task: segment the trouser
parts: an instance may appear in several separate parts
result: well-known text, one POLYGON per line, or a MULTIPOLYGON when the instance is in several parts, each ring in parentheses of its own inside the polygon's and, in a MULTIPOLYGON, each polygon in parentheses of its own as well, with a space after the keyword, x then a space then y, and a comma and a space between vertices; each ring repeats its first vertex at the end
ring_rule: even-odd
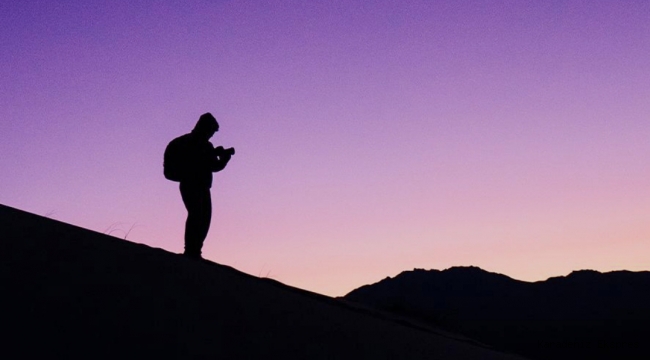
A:
POLYGON ((180 188, 181 195, 185 206, 188 212, 185 229, 185 255, 196 257, 200 257, 203 243, 208 233, 210 225, 212 208, 211 203, 211 196, 209 188, 191 186, 187 184, 181 183, 180 188))

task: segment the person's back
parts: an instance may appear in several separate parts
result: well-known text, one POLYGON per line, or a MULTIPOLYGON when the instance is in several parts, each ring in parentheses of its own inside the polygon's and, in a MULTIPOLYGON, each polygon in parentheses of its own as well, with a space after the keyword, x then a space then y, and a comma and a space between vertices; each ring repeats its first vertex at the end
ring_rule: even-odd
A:
POLYGON ((192 132, 181 136, 173 141, 179 141, 179 147, 183 147, 183 156, 184 160, 183 169, 183 173, 180 182, 190 184, 197 187, 204 187, 211 188, 213 177, 212 172, 213 164, 215 159, 214 148, 210 142, 192 132))

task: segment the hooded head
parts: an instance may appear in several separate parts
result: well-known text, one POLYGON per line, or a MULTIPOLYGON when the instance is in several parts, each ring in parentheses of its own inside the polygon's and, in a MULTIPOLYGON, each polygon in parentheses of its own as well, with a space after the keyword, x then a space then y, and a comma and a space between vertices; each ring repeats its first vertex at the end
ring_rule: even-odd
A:
POLYGON ((201 137, 206 139, 210 139, 219 128, 219 125, 215 117, 210 113, 206 113, 201 115, 192 132, 193 134, 201 137))

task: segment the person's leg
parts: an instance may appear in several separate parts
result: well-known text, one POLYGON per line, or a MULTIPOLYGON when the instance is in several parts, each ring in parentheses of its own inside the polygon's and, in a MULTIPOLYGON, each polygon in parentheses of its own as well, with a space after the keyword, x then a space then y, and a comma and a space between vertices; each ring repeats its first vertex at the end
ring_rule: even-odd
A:
POLYGON ((185 230, 185 255, 196 258, 200 258, 202 246, 209 230, 211 218, 211 198, 209 188, 197 188, 181 184, 180 189, 182 198, 188 213, 185 230))

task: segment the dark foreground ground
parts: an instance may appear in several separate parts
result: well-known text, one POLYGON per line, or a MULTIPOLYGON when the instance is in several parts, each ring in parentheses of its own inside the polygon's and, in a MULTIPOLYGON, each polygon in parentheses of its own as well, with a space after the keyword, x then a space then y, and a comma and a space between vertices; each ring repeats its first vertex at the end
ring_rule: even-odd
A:
POLYGON ((431 327, 425 327, 342 301, 287 286, 271 280, 255 278, 219 264, 195 262, 165 251, 133 243, 0 205, 0 314, 2 329, 0 358, 59 358, 64 359, 123 358, 316 359, 521 359, 516 356, 498 352, 469 339, 431 327))

